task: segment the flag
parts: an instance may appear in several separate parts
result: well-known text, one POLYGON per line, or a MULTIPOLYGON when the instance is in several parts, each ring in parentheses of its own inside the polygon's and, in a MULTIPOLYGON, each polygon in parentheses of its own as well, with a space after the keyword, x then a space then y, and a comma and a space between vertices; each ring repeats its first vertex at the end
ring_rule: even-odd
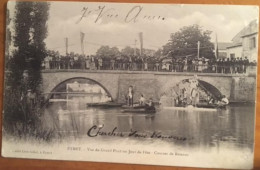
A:
POLYGON ((143 33, 141 32, 139 33, 140 47, 140 56, 142 56, 143 52, 143 33))
POLYGON ((200 41, 198 41, 197 44, 198 48, 197 46, 197 58, 201 57, 200 56, 200 41))
POLYGON ((66 56, 68 53, 68 38, 66 36, 65 41, 66 52, 66 56))
POLYGON ((136 48, 137 40, 135 38, 134 51, 134 56, 136 56, 136 48))
POLYGON ((216 34, 215 47, 215 56, 217 60, 218 58, 218 45, 217 34, 216 34))
POLYGON ((82 54, 84 54, 84 40, 85 34, 82 32, 80 32, 80 36, 81 48, 82 54))

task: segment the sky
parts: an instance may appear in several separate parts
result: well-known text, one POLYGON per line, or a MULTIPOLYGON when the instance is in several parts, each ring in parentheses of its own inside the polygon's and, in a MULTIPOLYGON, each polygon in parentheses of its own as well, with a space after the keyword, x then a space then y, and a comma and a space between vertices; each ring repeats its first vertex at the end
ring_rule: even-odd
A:
POLYGON ((168 42, 171 33, 178 31, 181 27, 196 24, 201 26, 203 30, 211 30, 212 41, 214 43, 217 35, 218 42, 231 42, 232 38, 242 29, 246 26, 253 20, 258 18, 258 6, 202 5, 187 5, 165 4, 156 4, 112 3, 97 3, 75 2, 50 2, 50 7, 48 24, 48 36, 45 41, 48 49, 59 51, 61 54, 65 54, 65 38, 68 37, 68 52, 82 53, 81 47, 80 32, 84 33, 84 53, 88 55, 95 54, 97 49, 102 45, 107 45, 111 47, 117 46, 120 50, 126 46, 136 47, 140 47, 140 43, 138 34, 143 31, 143 47, 156 50, 160 48, 168 42))

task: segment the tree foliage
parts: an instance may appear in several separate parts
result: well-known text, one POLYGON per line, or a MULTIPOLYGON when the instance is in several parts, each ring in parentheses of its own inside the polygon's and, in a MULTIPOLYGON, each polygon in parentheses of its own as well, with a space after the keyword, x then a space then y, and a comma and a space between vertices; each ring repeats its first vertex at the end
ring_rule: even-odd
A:
POLYGON ((30 43, 30 34, 31 20, 30 11, 32 11, 32 3, 28 2, 17 2, 15 8, 15 15, 14 24, 15 34, 13 38, 14 38, 14 45, 16 49, 13 54, 13 56, 10 62, 11 66, 10 70, 11 72, 10 81, 12 89, 16 88, 12 86, 20 87, 22 82, 22 77, 23 73, 27 66, 26 65, 26 59, 29 52, 28 48, 30 43))
POLYGON ((30 81, 29 88, 30 88, 36 92, 40 91, 39 90, 39 86, 41 83, 42 79, 40 69, 41 71, 41 64, 43 61, 46 55, 46 46, 44 40, 47 36, 47 24, 48 16, 49 4, 45 2, 34 2, 32 10, 31 35, 31 43, 29 49, 30 47, 30 54, 28 57, 28 64, 29 71, 28 69, 29 77, 29 83, 30 81))
MULTIPOLYGON (((40 89, 42 79, 40 74, 41 68, 41 64, 46 54, 46 50, 44 40, 47 36, 47 24, 49 7, 49 3, 45 2, 22 2, 17 1, 15 8, 15 17, 13 21, 14 28, 13 42, 15 49, 11 58, 10 56, 9 67, 11 73, 7 74, 5 88, 6 86, 5 95, 5 104, 4 109, 5 111, 4 116, 5 122, 9 125, 14 125, 12 129, 16 128, 17 122, 23 123, 23 127, 28 127, 29 121, 31 125, 36 123, 36 113, 32 111, 32 107, 37 108, 38 105, 33 106, 29 106, 28 101, 30 100, 27 95, 29 88, 36 96, 40 94, 41 90, 40 89)), ((23 128, 24 131, 27 132, 28 128, 23 128)))
POLYGON ((97 50, 96 54, 97 56, 107 58, 116 57, 120 55, 120 52, 118 48, 117 47, 113 47, 111 48, 108 46, 102 46, 97 50))
POLYGON ((212 42, 210 42, 211 37, 210 36, 212 32, 208 30, 202 30, 202 28, 198 25, 194 25, 190 26, 185 26, 175 33, 171 34, 170 38, 170 42, 163 46, 163 54, 166 55, 170 53, 174 56, 180 56, 191 55, 195 56, 197 55, 198 45, 198 40, 200 43, 200 47, 199 54, 200 52, 200 57, 210 58, 214 57, 214 55, 213 50, 214 46, 212 42))
MULTIPOLYGON (((137 48, 135 49, 129 46, 127 46, 119 51, 120 50, 116 47, 102 46, 97 50, 96 54, 97 56, 105 58, 112 58, 121 56, 124 57, 128 56, 127 57, 131 56, 140 57, 140 49, 137 48)), ((143 49, 143 57, 146 56, 153 56, 155 52, 155 50, 147 49, 143 49)))
POLYGON ((136 55, 139 55, 140 53, 140 49, 135 48, 137 49, 135 49, 129 46, 127 46, 121 50, 122 55, 127 56, 134 56, 135 55, 135 51, 136 51, 136 55))
POLYGON ((46 50, 44 40, 47 36, 47 24, 49 5, 47 2, 17 2, 16 7, 14 25, 15 32, 14 39, 14 45, 16 49, 12 58, 11 63, 11 77, 12 81, 11 85, 18 87, 23 84, 23 74, 26 69, 28 72, 28 88, 29 88, 36 92, 39 92, 39 86, 41 82, 41 76, 40 74, 41 64, 46 54, 46 50))
POLYGON ((156 58, 160 58, 162 56, 163 52, 164 51, 160 48, 156 51, 155 51, 154 55, 156 58))

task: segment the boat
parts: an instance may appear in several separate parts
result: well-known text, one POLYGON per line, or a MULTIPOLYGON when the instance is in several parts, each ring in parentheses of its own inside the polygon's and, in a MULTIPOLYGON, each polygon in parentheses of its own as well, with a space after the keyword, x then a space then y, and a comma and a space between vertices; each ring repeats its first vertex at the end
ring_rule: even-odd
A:
POLYGON ((151 107, 141 106, 137 107, 138 106, 134 107, 131 107, 123 109, 122 112, 133 113, 148 113, 148 114, 152 113, 156 113, 156 111, 155 107, 151 107))
POLYGON ((200 108, 217 108, 217 105, 213 104, 197 104, 197 106, 195 107, 200 108))
POLYGON ((90 107, 94 107, 109 108, 120 107, 123 105, 119 103, 109 102, 103 102, 101 103, 87 103, 87 106, 90 107))
POLYGON ((134 108, 137 109, 144 108, 146 107, 138 104, 134 104, 133 106, 126 105, 122 105, 122 108, 126 109, 130 109, 134 108))
POLYGON ((197 104, 197 106, 195 107, 200 108, 221 108, 221 109, 226 107, 226 105, 210 104, 202 103, 201 104, 197 104))
POLYGON ((65 99, 49 99, 48 103, 49 102, 51 103, 54 102, 52 103, 57 102, 73 102, 73 100, 65 99))
POLYGON ((217 111, 218 108, 214 107, 211 108, 199 107, 188 106, 184 107, 178 106, 180 107, 175 106, 171 107, 171 106, 169 107, 163 107, 163 109, 170 110, 180 110, 195 111, 217 111))

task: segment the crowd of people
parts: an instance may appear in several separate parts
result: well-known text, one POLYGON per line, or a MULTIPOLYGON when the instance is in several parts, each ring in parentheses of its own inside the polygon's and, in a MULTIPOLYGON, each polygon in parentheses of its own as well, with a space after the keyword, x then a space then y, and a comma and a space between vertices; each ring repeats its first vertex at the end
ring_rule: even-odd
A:
POLYGON ((120 70, 143 71, 157 71, 180 72, 196 72, 219 73, 225 73, 229 74, 238 73, 246 73, 247 67, 255 63, 249 63, 248 57, 242 58, 235 58, 231 59, 227 58, 221 59, 208 59, 203 57, 199 58, 195 57, 161 57, 142 56, 144 57, 136 56, 123 56, 111 57, 93 56, 95 55, 87 56, 71 53, 65 56, 60 56, 57 52, 53 52, 48 55, 44 60, 42 65, 43 69, 75 69, 98 70, 120 70))

